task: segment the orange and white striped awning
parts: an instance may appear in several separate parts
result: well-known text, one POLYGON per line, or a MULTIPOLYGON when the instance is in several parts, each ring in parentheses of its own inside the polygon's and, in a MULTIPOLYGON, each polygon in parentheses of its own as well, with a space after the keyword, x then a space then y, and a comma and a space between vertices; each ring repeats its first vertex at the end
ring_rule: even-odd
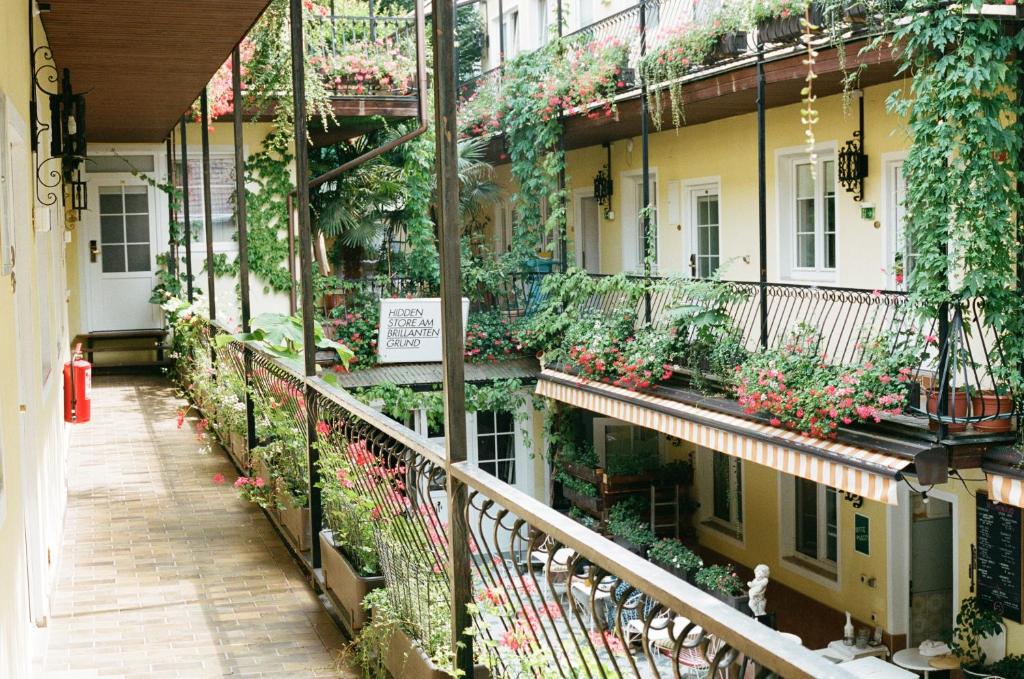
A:
POLYGON ((545 368, 539 376, 536 393, 561 402, 650 429, 714 450, 873 500, 893 505, 897 504, 899 473, 913 464, 913 460, 841 443, 819 439, 746 419, 644 393, 636 392, 545 368))
POLYGON ((1003 504, 1024 508, 1024 480, 992 472, 986 471, 988 494, 990 500, 1003 504))

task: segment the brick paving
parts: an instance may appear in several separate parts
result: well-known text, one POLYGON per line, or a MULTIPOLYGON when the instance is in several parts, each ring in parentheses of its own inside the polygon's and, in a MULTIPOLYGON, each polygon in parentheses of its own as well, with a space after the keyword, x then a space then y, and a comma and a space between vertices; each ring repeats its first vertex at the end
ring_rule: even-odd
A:
POLYGON ((345 677, 337 656, 344 641, 265 516, 255 507, 238 499, 231 485, 236 471, 218 446, 206 451, 188 425, 178 430, 174 415, 183 404, 165 379, 157 377, 119 376, 94 379, 92 423, 74 426, 69 457, 68 511, 49 626, 47 651, 37 670, 46 679, 202 677, 345 677), (217 472, 227 480, 221 487, 211 481, 217 472))

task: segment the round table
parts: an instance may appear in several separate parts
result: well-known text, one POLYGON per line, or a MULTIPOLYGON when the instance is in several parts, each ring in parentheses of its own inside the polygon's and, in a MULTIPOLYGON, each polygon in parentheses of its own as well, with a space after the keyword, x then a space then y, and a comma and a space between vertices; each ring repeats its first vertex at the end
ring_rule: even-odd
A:
POLYGON ((780 636, 794 642, 798 645, 802 645, 802 639, 798 635, 784 632, 780 632, 779 635, 780 636))
POLYGON ((930 663, 935 656, 924 656, 915 648, 908 648, 896 652, 892 657, 892 662, 896 665, 905 669, 923 673, 924 679, 928 679, 930 672, 936 669, 930 663))

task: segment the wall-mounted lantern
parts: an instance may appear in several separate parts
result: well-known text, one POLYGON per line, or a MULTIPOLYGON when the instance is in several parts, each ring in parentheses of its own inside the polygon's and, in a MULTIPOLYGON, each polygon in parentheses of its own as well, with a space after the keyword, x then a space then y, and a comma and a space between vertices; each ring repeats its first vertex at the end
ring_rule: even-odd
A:
POLYGON ((31 107, 33 130, 33 148, 41 157, 37 164, 36 177, 40 189, 37 193, 37 198, 42 205, 49 206, 56 204, 59 195, 64 201, 70 201, 72 209, 80 213, 87 208, 87 194, 80 167, 86 157, 85 98, 83 94, 75 94, 71 85, 70 71, 66 68, 60 73, 52 63, 52 56, 48 47, 43 46, 33 50, 33 102, 31 107), (49 123, 39 120, 36 114, 36 89, 49 97, 49 123), (50 130, 50 143, 49 154, 40 153, 40 139, 46 130, 50 130), (44 62, 40 65, 36 64, 38 59, 44 62))
POLYGON ((612 179, 610 143, 606 142, 603 145, 607 152, 607 159, 606 166, 600 170, 598 172, 594 179, 594 184, 593 188, 594 196, 599 205, 605 208, 604 212, 606 219, 614 219, 614 214, 611 208, 611 200, 614 190, 614 183, 612 179))
POLYGON ((853 139, 847 141, 844 147, 838 153, 838 173, 840 183, 846 191, 853 194, 853 200, 859 202, 863 200, 864 194, 864 180, 868 175, 868 157, 864 152, 864 97, 862 91, 858 94, 859 108, 859 129, 853 133, 853 139))

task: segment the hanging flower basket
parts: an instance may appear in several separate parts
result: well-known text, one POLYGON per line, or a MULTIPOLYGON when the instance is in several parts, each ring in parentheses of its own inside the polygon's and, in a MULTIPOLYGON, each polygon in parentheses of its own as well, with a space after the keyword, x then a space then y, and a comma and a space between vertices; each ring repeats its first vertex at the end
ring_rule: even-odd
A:
POLYGON ((616 91, 620 92, 634 89, 637 85, 637 74, 635 68, 626 67, 622 68, 616 84, 616 91))
POLYGON ((721 61, 734 58, 748 51, 747 31, 729 31, 719 36, 715 41, 704 63, 708 65, 721 61))
MULTIPOLYGON (((783 17, 776 17, 770 20, 758 22, 757 28, 760 41, 764 43, 789 43, 798 41, 805 31, 803 24, 804 14, 793 13, 783 17)), ((806 15, 814 28, 813 32, 819 32, 824 20, 824 7, 818 3, 810 3, 806 15)))

